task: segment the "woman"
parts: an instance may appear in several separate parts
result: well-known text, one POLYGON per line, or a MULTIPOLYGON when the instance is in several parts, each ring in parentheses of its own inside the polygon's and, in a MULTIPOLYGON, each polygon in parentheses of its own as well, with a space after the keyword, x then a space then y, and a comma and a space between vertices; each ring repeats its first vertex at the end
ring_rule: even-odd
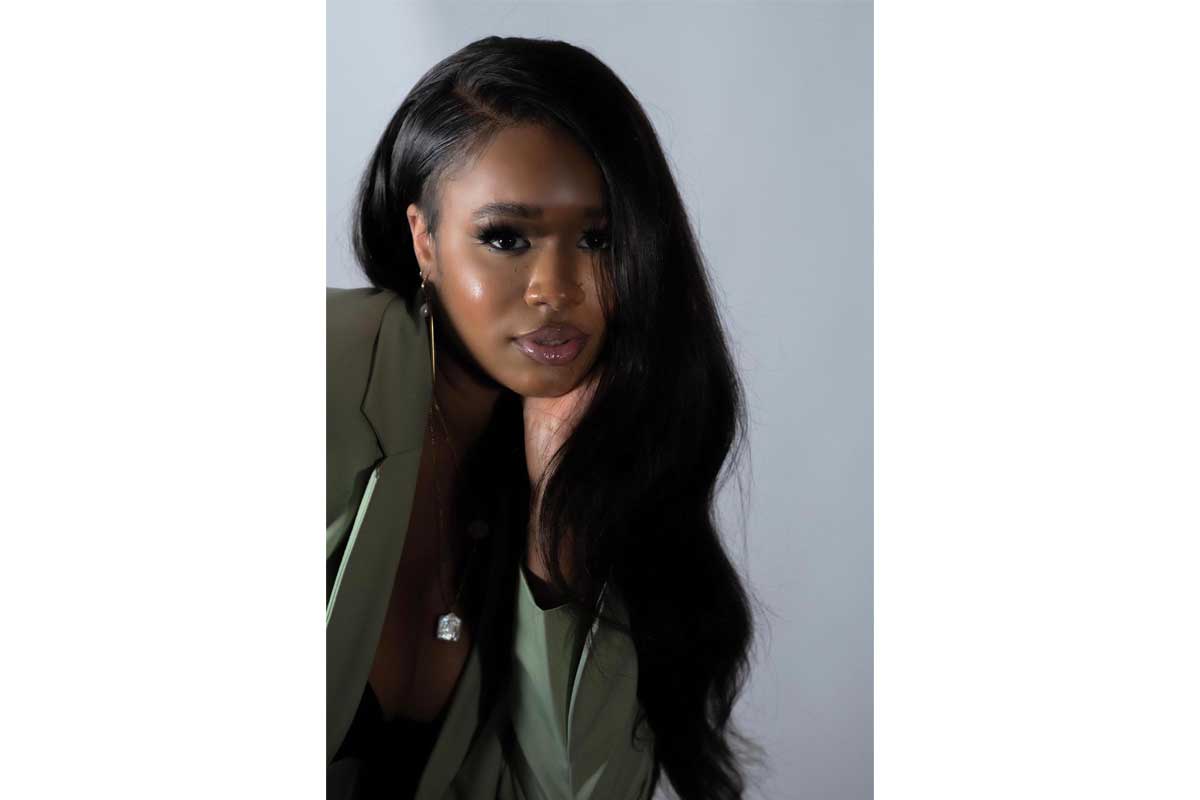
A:
POLYGON ((723 466, 745 425, 741 391, 686 213, 651 124, 625 85, 589 52, 558 41, 487 37, 446 58, 418 81, 389 123, 363 176, 355 225, 355 252, 374 288, 328 292, 327 673, 329 796, 650 798, 663 772, 684 799, 740 797, 745 786, 738 750, 753 746, 733 729, 729 716, 746 678, 752 630, 748 596, 720 542, 711 507, 723 466))

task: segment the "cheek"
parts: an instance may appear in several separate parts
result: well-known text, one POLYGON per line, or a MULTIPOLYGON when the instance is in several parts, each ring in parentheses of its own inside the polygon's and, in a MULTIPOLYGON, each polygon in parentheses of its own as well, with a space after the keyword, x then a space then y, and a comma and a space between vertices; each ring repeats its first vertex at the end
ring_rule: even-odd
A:
POLYGON ((465 328, 463 334, 470 337, 495 335, 495 329, 507 319, 515 302, 519 303, 523 295, 523 287, 518 283, 516 272, 511 267, 465 259, 459 261, 445 273, 444 283, 448 289, 446 301, 458 324, 465 328))

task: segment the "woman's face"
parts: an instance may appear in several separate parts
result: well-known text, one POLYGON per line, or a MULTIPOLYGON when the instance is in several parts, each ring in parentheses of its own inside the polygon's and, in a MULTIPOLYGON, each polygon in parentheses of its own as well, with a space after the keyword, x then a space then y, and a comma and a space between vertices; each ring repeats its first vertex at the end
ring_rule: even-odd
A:
POLYGON ((565 133, 540 126, 522 125, 501 130, 472 164, 444 180, 440 194, 440 221, 434 238, 427 235, 426 223, 415 203, 407 211, 418 262, 429 283, 434 284, 436 300, 462 345, 489 376, 510 390, 527 397, 557 397, 573 389, 592 368, 603 343, 606 326, 597 291, 608 246, 608 220, 603 214, 604 183, 601 173, 587 152, 565 133), (572 325, 584 335, 580 342, 544 349, 519 338, 553 322, 572 325))

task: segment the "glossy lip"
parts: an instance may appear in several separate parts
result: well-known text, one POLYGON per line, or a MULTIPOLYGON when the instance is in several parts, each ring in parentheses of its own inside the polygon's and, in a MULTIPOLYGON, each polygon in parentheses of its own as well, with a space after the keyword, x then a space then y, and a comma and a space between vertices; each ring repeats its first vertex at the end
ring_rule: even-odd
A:
POLYGON ((582 351, 589 337, 573 326, 566 324, 549 324, 514 339, 515 345, 529 358, 544 365, 553 366, 565 365, 573 361, 582 351), (553 345, 543 344, 537 340, 566 339, 561 344, 553 345))
POLYGON ((535 330, 517 337, 517 341, 524 340, 540 343, 546 340, 569 339, 587 337, 584 333, 574 326, 567 323, 551 323, 542 326, 535 330))

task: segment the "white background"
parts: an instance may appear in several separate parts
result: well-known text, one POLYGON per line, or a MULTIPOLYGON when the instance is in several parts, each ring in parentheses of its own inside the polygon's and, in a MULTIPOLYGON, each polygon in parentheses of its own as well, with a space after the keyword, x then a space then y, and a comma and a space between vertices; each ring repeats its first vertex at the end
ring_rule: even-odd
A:
MULTIPOLYGON (((875 35, 875 792, 881 798, 1195 797, 1197 751, 1197 461, 1197 158, 1195 13, 1183 3, 912 3, 877 8, 875 35)), ((321 572, 312 520, 320 518, 324 436, 325 9, 316 3, 212 3, 196 7, 120 3, 22 5, 0 18, 0 53, 7 121, 0 131, 6 289, 0 296, 5 383, 0 482, 5 503, 3 721, 4 797, 58 797, 111 792, 126 797, 323 797, 321 572)), ((822 797, 803 782, 780 788, 778 797, 822 797)))
POLYGON ((336 286, 367 286, 348 245, 356 187, 375 144, 406 93, 426 70, 467 43, 490 34, 558 38, 591 50, 626 82, 654 123, 696 228, 747 393, 750 442, 737 481, 728 482, 718 497, 728 549, 761 603, 751 679, 734 718, 767 751, 768 767, 754 775, 757 798, 785 798, 798 787, 823 800, 852 800, 869 795, 872 769, 872 406, 871 5, 858 3, 754 5, 670 3, 639 7, 626 3, 448 3, 382 4, 373 0, 342 0, 328 8, 327 165, 327 281, 336 286))

